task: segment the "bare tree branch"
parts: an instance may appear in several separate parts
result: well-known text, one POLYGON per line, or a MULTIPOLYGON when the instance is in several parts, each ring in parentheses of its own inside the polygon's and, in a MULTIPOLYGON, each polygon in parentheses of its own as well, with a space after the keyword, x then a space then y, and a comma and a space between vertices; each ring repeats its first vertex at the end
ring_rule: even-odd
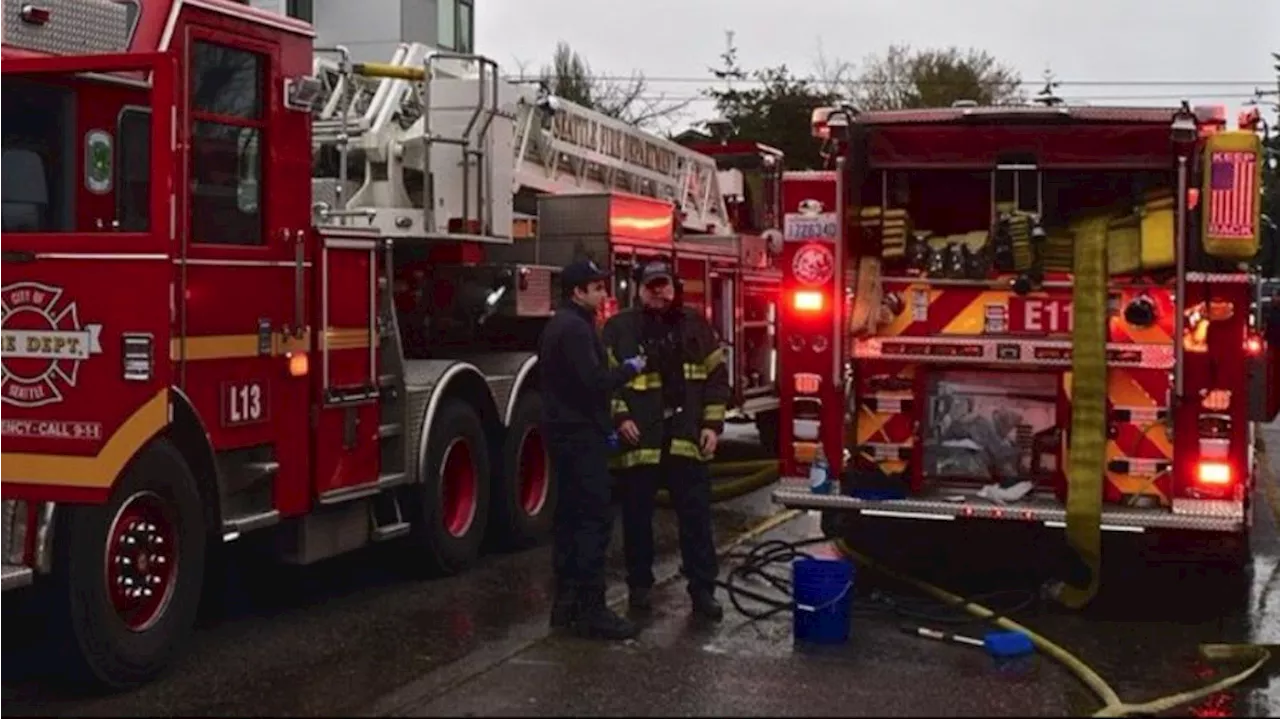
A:
POLYGON ((616 118, 633 125, 648 127, 660 121, 673 121, 689 107, 693 99, 678 101, 668 100, 666 93, 656 94, 651 91, 648 82, 642 73, 634 72, 627 81, 606 80, 593 72, 589 64, 564 41, 557 44, 551 65, 543 67, 541 78, 551 92, 561 98, 616 118))

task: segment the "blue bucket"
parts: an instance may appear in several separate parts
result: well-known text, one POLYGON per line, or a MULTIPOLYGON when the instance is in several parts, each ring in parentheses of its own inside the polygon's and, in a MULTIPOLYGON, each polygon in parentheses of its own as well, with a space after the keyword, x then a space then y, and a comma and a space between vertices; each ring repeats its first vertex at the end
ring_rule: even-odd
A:
POLYGON ((855 568, 849 559, 801 558, 793 561, 793 592, 795 605, 793 615, 793 636, 795 641, 819 644, 842 644, 848 641, 850 633, 850 618, 855 568))

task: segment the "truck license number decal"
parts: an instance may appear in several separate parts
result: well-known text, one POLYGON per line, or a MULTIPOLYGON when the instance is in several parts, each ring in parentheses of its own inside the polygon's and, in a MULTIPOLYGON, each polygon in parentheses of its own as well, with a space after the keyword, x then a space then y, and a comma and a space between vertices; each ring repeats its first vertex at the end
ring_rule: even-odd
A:
POLYGON ((835 240, 838 233, 837 216, 833 213, 825 213, 817 215, 787 214, 784 218, 784 242, 790 242, 816 240, 835 240))
POLYGON ((75 301, 63 301, 64 288, 33 282, 18 282, 0 287, 0 363, 4 367, 0 385, 0 400, 5 404, 28 408, 60 403, 64 398, 63 392, 76 386, 81 363, 102 352, 100 339, 102 324, 81 324, 75 301))
POLYGON ((223 383, 222 399, 223 409, 223 425, 234 426, 259 423, 269 419, 268 393, 265 384, 255 381, 223 383))
POLYGON ((1068 333, 1073 331, 1073 308, 1070 300, 1025 298, 1014 296, 1010 298, 1009 326, 1012 333, 1068 333))

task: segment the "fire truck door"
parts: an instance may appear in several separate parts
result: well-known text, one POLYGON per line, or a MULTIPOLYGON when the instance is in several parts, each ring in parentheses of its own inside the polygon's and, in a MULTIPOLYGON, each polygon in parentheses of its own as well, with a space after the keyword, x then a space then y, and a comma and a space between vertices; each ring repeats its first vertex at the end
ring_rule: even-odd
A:
POLYGON ((168 54, 140 54, 5 59, 3 66, 3 264, 0 404, 3 412, 3 498, 32 497, 74 502, 104 502, 130 457, 168 425, 170 395, 171 195, 175 165, 171 141, 176 64, 168 54), (152 88, 126 94, 82 73, 152 72, 152 88), (115 104, 87 102, 96 93, 115 104), (124 119, 125 103, 137 110, 124 119), (128 151, 127 176, 121 153, 128 151), (151 109, 158 120, 145 123, 151 109), (90 207, 104 208, 96 217, 90 207))
POLYGON ((295 298, 301 290, 298 266, 309 229, 309 176, 287 158, 309 156, 304 115, 287 110, 283 105, 279 45, 191 25, 176 33, 188 69, 183 117, 188 143, 185 235, 180 263, 178 380, 203 420, 220 460, 226 491, 243 491, 254 500, 224 501, 224 521, 275 509, 285 516, 307 510, 310 497, 309 371, 306 355, 309 329, 301 322, 295 298), (274 474, 256 469, 273 466, 274 474))

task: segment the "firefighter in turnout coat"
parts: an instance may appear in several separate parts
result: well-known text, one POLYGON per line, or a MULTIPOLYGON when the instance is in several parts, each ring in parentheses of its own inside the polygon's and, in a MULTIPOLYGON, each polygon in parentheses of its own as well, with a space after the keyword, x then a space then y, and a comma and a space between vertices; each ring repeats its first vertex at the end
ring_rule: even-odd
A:
POLYGON ((710 324, 700 313, 681 306, 677 298, 674 276, 668 263, 652 262, 642 268, 639 279, 641 306, 623 311, 610 319, 603 328, 603 339, 610 364, 616 366, 619 358, 644 356, 647 368, 615 392, 611 409, 620 444, 612 464, 618 480, 618 493, 621 501, 630 606, 636 614, 651 610, 650 593, 653 583, 654 542, 652 525, 657 489, 666 486, 677 515, 684 572, 695 616, 714 621, 721 620, 724 612, 714 597, 718 568, 712 532, 711 483, 706 464, 714 456, 730 392, 724 353, 710 324))

